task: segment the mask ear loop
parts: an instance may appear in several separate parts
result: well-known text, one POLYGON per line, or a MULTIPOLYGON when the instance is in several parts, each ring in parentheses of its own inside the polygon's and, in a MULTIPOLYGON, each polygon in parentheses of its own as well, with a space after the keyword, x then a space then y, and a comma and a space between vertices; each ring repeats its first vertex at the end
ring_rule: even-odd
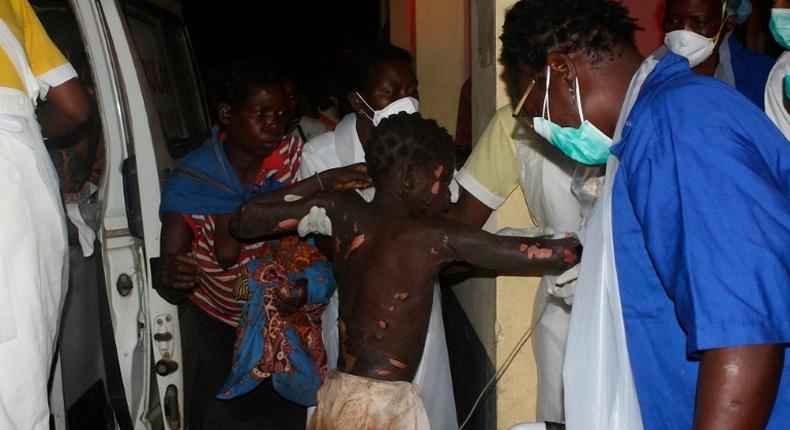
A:
MULTIPOLYGON (((364 104, 367 107, 375 114, 376 111, 373 109, 357 91, 355 91, 355 93, 358 97, 364 104)), ((372 122, 373 118, 365 112, 361 112, 372 122)))
POLYGON ((725 24, 726 20, 729 16, 727 13, 726 6, 726 1, 722 2, 722 21, 719 29, 715 37, 711 39, 714 45, 718 43, 719 38, 721 37, 721 33, 725 24))
POLYGON ((578 77, 575 77, 575 91, 576 97, 577 107, 579 114, 580 119, 582 124, 585 122, 582 109, 581 103, 581 99, 579 87, 578 77))
POLYGON ((551 70, 549 65, 547 65, 546 74, 546 86, 542 111, 542 117, 551 121, 549 105, 549 94, 550 78, 550 74, 551 70))

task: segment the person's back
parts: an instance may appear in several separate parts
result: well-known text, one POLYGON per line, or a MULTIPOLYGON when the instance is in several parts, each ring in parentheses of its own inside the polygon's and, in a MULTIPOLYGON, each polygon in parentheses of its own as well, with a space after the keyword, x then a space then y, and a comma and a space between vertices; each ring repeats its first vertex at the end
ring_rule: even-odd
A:
POLYGON ((331 193, 303 199, 277 195, 262 196, 246 204, 235 213, 230 225, 235 235, 249 238, 299 227, 300 233, 319 232, 333 236, 337 280, 341 292, 339 321, 341 350, 337 372, 331 373, 319 393, 313 428, 370 428, 370 420, 376 419, 374 428, 427 428, 427 418, 418 393, 411 383, 421 357, 433 298, 432 286, 441 270, 455 261, 510 273, 533 273, 544 270, 563 271, 579 260, 576 239, 549 240, 502 237, 447 219, 444 214, 449 207, 449 187, 455 162, 451 137, 433 121, 421 119, 418 114, 401 113, 383 121, 374 134, 367 156, 368 170, 377 188, 376 198, 369 204, 354 192, 331 193))

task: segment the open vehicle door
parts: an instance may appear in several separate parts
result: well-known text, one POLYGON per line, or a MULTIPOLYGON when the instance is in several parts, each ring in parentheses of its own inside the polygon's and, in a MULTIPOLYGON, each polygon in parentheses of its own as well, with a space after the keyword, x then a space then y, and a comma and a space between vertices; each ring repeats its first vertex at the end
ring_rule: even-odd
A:
MULTIPOLYGON (((105 287, 99 297, 105 296, 103 339, 106 383, 118 428, 153 428, 178 429, 183 427, 183 406, 181 354, 177 307, 163 300, 153 288, 151 264, 159 256, 160 238, 159 202, 161 189, 176 155, 181 155, 209 134, 209 126, 200 82, 178 2, 166 0, 31 0, 38 8, 57 7, 70 9, 79 27, 94 78, 95 92, 106 150, 104 174, 98 191, 100 226, 98 233, 104 278, 98 285, 105 287)), ((53 413, 60 428, 64 421, 54 399, 53 413)))

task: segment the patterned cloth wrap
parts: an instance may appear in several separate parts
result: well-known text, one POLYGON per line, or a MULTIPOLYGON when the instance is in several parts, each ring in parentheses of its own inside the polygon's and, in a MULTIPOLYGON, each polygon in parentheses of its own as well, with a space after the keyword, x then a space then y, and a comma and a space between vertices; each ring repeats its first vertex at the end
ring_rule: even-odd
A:
POLYGON ((321 314, 336 288, 331 264, 314 246, 311 239, 303 243, 296 235, 267 242, 261 249, 261 257, 248 263, 235 292, 239 298, 248 299, 243 308, 238 328, 231 375, 216 397, 220 399, 230 399, 247 393, 259 385, 262 380, 271 376, 274 388, 285 398, 305 406, 316 405, 316 393, 326 375, 326 358, 321 331, 321 314), (292 315, 282 316, 275 307, 275 298, 294 298, 305 290, 297 287, 306 283, 307 302, 292 315))

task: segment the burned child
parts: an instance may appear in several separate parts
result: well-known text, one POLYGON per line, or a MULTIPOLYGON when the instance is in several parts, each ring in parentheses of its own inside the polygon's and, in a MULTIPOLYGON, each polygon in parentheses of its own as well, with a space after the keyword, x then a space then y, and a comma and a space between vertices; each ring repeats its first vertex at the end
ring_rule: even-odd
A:
POLYGON ((298 229, 301 235, 310 232, 331 235, 334 243, 334 261, 340 301, 339 321, 341 348, 337 371, 331 373, 318 393, 318 404, 310 429, 403 428, 429 428, 428 420, 417 388, 411 383, 422 355, 433 295, 433 285, 440 271, 452 263, 462 262, 508 274, 530 274, 565 271, 579 261, 581 249, 578 241, 572 238, 552 239, 501 237, 448 219, 444 216, 450 204, 449 186, 455 165, 452 137, 434 121, 421 118, 419 114, 400 113, 383 120, 375 131, 366 154, 367 168, 376 188, 375 198, 368 204, 354 191, 329 192, 303 198, 283 190, 254 198, 238 209, 231 219, 231 231, 237 238, 248 239, 298 229))

